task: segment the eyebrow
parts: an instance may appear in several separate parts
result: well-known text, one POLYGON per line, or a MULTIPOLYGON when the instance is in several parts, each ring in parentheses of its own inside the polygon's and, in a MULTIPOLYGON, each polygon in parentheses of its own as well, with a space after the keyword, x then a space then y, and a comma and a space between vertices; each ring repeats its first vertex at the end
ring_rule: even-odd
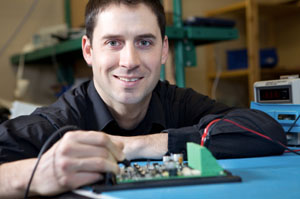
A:
MULTIPOLYGON (((150 33, 145 33, 147 34, 142 34, 135 37, 137 39, 143 39, 148 38, 146 39, 151 39, 155 40, 156 38, 156 36, 150 33)), ((105 35, 101 38, 104 39, 115 39, 124 37, 122 35, 114 34, 108 34, 106 35, 105 35)))
POLYGON ((155 41, 156 37, 156 36, 150 33, 146 34, 139 35, 135 38, 142 39, 143 38, 144 39, 145 38, 150 39, 154 39, 155 41))

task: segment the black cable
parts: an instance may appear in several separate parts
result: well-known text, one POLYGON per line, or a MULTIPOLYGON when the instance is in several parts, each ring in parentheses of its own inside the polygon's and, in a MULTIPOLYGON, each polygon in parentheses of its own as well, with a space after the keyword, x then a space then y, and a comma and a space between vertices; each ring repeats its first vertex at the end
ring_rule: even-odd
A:
POLYGON ((300 153, 287 147, 285 147, 286 150, 290 152, 294 153, 298 155, 300 155, 300 153))
POLYGON ((29 192, 32 181, 38 165, 40 161, 41 157, 45 151, 49 148, 49 144, 53 141, 53 139, 57 137, 58 135, 63 134, 68 131, 74 130, 78 130, 79 129, 78 127, 69 125, 61 128, 54 132, 46 141, 43 145, 38 155, 36 164, 35 165, 33 170, 25 192, 24 199, 27 199, 28 197, 29 192))
POLYGON ((291 129, 295 126, 296 122, 299 120, 300 116, 300 114, 299 114, 295 121, 293 123, 290 127, 286 133, 290 133, 291 129))

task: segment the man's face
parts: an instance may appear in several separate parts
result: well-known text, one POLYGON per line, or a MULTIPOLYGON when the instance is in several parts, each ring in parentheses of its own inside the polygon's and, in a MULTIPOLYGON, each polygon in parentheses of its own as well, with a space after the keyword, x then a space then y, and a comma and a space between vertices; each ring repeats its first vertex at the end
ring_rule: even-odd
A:
POLYGON ((145 4, 140 4, 135 7, 129 7, 125 5, 113 5, 108 7, 98 15, 98 19, 94 30, 92 48, 87 37, 83 37, 83 52, 86 62, 93 66, 93 70, 95 86, 98 92, 105 102, 109 105, 116 103, 127 104, 135 104, 142 103, 151 97, 152 91, 159 80, 161 65, 166 62, 168 49, 168 41, 166 37, 162 42, 160 30, 157 21, 156 17, 152 11, 145 4))

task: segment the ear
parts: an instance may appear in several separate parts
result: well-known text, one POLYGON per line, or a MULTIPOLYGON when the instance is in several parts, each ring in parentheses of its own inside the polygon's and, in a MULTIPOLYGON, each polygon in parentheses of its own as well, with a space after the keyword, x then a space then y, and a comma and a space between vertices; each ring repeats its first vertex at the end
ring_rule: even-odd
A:
POLYGON ((168 56, 169 47, 168 38, 166 35, 163 42, 162 51, 161 64, 165 64, 167 60, 168 56))
POLYGON ((88 65, 90 65, 91 67, 92 63, 92 48, 90 40, 85 34, 82 38, 82 48, 83 56, 88 65))

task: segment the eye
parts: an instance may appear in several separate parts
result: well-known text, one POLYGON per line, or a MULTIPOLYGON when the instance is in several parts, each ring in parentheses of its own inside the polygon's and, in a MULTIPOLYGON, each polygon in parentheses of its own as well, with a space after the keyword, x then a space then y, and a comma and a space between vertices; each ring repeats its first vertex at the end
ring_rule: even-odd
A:
POLYGON ((152 45, 152 42, 147 40, 141 40, 138 42, 138 46, 144 47, 148 47, 152 45))
POLYGON ((115 47, 120 45, 120 42, 119 42, 115 40, 110 40, 112 41, 108 41, 107 44, 110 46, 115 47))

